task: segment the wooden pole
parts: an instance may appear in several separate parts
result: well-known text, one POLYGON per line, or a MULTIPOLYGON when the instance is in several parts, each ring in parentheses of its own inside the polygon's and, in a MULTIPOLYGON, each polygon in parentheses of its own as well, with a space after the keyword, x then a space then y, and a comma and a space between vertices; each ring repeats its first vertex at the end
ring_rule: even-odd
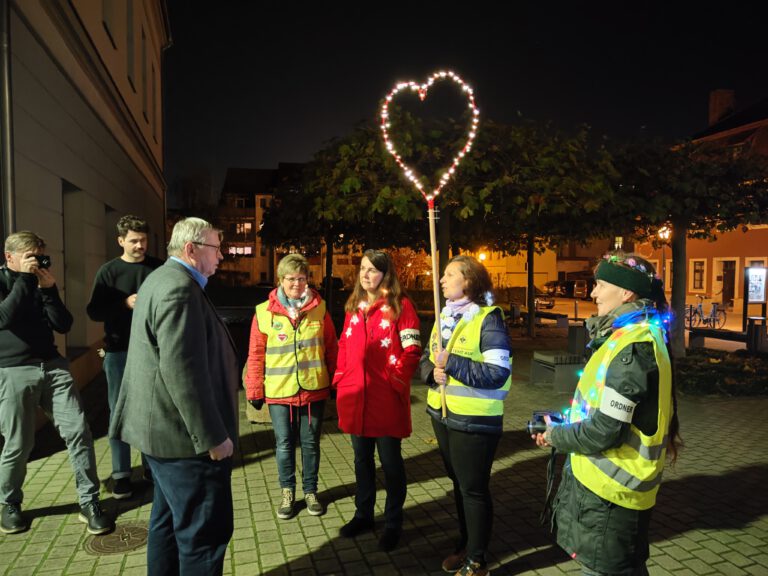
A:
MULTIPOLYGON (((436 223, 434 199, 430 198, 428 201, 428 214, 430 237, 431 256, 432 264, 433 290, 436 338, 437 347, 436 356, 442 352, 442 336, 440 326, 440 304, 439 281, 439 274, 438 253, 436 237, 436 223)), ((440 388, 442 417, 444 420, 447 416, 446 395, 445 385, 441 383, 440 388)))

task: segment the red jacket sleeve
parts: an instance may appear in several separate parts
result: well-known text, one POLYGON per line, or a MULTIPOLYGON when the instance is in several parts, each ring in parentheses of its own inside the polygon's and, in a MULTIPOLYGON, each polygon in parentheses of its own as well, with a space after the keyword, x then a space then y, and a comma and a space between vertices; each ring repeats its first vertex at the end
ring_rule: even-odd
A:
POLYGON ((264 387, 265 352, 267 341, 267 335, 260 331, 256 314, 254 314, 249 341, 249 349, 246 367, 245 384, 247 400, 256 400, 265 398, 264 387))
POLYGON ((409 299, 405 298, 402 301, 402 311, 397 321, 395 337, 399 337, 403 351, 392 369, 392 379, 395 386, 402 387, 400 391, 404 393, 410 393, 410 383, 417 368, 421 357, 420 328, 420 322, 415 308, 409 299))
POLYGON ((324 335, 323 333, 325 352, 325 365, 331 380, 333 379, 336 369, 338 350, 338 344, 334 325, 330 315, 327 311, 324 320, 324 335))
POLYGON ((348 328, 351 317, 349 313, 346 313, 342 333, 338 340, 338 348, 337 359, 332 379, 332 387, 335 389, 345 370, 346 362, 347 328, 348 328))

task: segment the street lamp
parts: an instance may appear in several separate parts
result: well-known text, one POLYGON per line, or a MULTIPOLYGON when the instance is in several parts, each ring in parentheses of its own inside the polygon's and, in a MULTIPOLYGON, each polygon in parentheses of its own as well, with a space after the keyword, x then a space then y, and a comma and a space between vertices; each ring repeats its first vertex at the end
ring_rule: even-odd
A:
POLYGON ((671 236, 671 230, 668 226, 664 226, 658 230, 658 234, 659 238, 663 241, 661 249, 662 251, 662 275, 661 273, 662 280, 666 290, 666 282, 667 278, 666 273, 666 261, 665 257, 666 249, 666 245, 668 241, 671 236))

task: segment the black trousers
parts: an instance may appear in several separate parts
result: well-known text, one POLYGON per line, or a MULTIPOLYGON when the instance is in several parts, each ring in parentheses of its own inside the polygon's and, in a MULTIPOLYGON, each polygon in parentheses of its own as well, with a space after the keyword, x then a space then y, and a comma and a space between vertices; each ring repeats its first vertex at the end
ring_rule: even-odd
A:
POLYGON ((459 522, 460 537, 455 551, 466 549, 468 558, 483 565, 486 563, 485 554, 490 540, 493 517, 493 504, 489 488, 491 468, 500 436, 490 434, 472 433, 451 429, 433 418, 432 422, 434 431, 447 473, 453 484, 459 522))
POLYGON ((385 508, 385 525, 390 528, 400 529, 403 519, 403 506, 405 501, 407 489, 407 483, 404 464, 401 452, 401 439, 392 437, 381 437, 371 438, 352 435, 351 439, 354 452, 354 459, 357 488, 355 499, 356 511, 355 516, 365 520, 373 520, 376 495, 376 469, 374 453, 377 448, 385 478, 386 497, 385 508))

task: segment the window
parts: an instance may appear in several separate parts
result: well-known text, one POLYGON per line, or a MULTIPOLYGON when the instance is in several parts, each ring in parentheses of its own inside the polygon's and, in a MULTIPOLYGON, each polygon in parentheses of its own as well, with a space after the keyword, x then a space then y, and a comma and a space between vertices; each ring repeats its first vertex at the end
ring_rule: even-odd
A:
POLYGON ((260 249, 260 255, 263 257, 267 255, 267 250, 266 246, 262 243, 261 242, 260 249))
POLYGON ((268 206, 268 200, 265 198, 261 198, 260 201, 260 206, 262 209, 266 209, 268 206))
POLYGON ((236 224, 236 234, 242 235, 251 233, 252 228, 252 222, 241 222, 236 224))
POLYGON ((702 260, 690 260, 691 272, 691 291, 698 292, 705 292, 706 261, 702 259, 702 260))
POLYGON ((262 282, 266 282, 267 280, 267 273, 265 272, 260 272, 260 281, 262 282))
POLYGON ((241 197, 237 197, 239 198, 235 198, 235 207, 238 208, 245 208, 246 206, 246 202, 245 198, 241 197))

